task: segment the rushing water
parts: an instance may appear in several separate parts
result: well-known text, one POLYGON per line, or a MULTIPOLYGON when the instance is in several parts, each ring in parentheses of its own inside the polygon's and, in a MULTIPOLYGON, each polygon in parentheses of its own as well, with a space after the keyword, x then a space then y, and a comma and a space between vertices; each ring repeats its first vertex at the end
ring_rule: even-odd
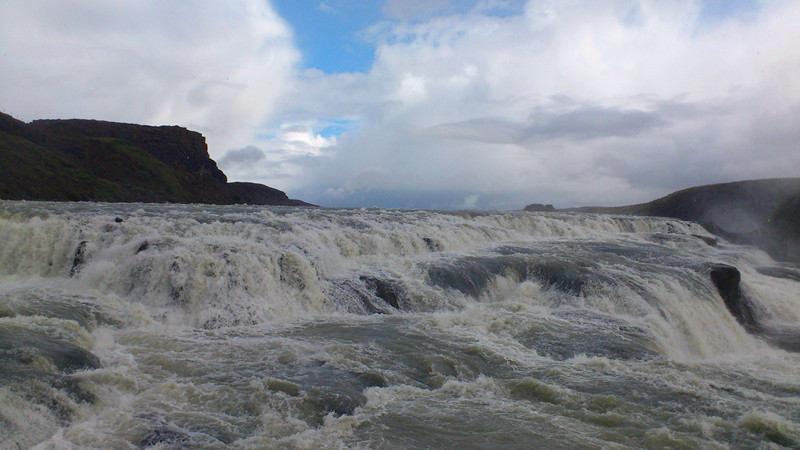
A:
POLYGON ((782 330, 790 339, 800 323, 800 271, 792 267, 777 268, 765 253, 716 239, 697 224, 665 219, 564 214, 298 209, 132 204, 0 202, 0 448, 53 447, 333 448, 530 447, 623 448, 627 447, 724 448, 800 445, 800 355, 742 326, 729 311, 708 273, 713 264, 725 263, 741 271, 741 288, 763 328, 782 330))

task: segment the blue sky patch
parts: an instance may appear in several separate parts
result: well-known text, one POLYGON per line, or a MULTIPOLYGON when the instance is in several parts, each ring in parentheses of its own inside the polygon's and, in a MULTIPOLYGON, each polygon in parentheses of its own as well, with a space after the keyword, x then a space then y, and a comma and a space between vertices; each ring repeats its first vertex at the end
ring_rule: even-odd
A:
MULTIPOLYGON (((440 6, 428 9, 419 7, 425 2, 410 2, 406 4, 398 1, 388 2, 372 0, 273 0, 272 3, 281 17, 288 22, 293 31, 295 42, 302 54, 302 69, 317 69, 329 74, 351 72, 368 73, 373 64, 375 55, 375 42, 364 35, 365 30, 378 23, 423 20, 438 16, 471 13, 482 3, 478 0, 443 1, 440 6), (421 16, 420 9, 425 12, 421 16)), ((489 16, 503 17, 522 14, 525 0, 509 0, 489 3, 477 12, 489 16)))
POLYGON ((351 119, 335 119, 327 121, 328 124, 321 129, 318 133, 321 136, 327 139, 333 136, 338 136, 347 131, 357 122, 351 119))
POLYGON ((732 17, 738 17, 745 16, 758 10, 759 8, 759 0, 704 0, 700 15, 701 21, 712 22, 725 19, 732 17))
POLYGON ((373 0, 273 0, 273 4, 280 16, 289 23, 294 32, 296 44, 303 54, 302 68, 315 68, 327 73, 357 72, 366 73, 371 69, 374 58, 374 46, 363 39, 359 34, 362 30, 382 19, 381 3, 373 0))

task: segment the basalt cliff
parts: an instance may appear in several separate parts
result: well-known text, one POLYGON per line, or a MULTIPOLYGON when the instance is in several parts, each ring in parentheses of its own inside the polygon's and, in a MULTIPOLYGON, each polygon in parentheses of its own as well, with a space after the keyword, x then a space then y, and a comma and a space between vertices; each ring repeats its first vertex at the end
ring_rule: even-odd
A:
POLYGON ((243 204, 305 206, 305 202, 291 199, 282 191, 256 183, 227 182, 227 177, 210 157, 204 137, 199 133, 176 126, 149 126, 91 120, 39 120, 26 123, 0 112, 0 199, 13 200, 196 203, 217 204, 243 204))

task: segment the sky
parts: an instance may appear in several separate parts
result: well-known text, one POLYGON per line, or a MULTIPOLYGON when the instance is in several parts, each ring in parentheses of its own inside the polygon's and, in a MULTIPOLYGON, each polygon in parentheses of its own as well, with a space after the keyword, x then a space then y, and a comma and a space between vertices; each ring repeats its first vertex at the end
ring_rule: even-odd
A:
POLYGON ((551 203, 558 207, 629 204, 651 200, 685 187, 746 179, 800 176, 800 2, 793 0, 242 0, 3 0, 0 4, 0 110, 26 121, 45 118, 85 118, 156 125, 178 125, 204 133, 212 156, 231 181, 255 181, 286 191, 290 197, 325 206, 455 209, 518 209, 529 203, 551 203))

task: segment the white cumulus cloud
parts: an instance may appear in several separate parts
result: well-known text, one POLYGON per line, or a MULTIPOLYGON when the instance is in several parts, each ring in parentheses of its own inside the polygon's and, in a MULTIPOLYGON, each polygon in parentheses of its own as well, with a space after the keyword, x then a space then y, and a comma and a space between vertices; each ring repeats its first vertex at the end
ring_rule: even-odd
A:
POLYGON ((207 137, 212 155, 251 144, 258 129, 273 110, 277 97, 290 86, 294 67, 300 56, 293 44, 291 31, 266 2, 258 0, 234 0, 222 2, 213 0, 183 1, 139 0, 132 2, 89 0, 62 1, 58 0, 25 1, 9 0, 0 4, 0 109, 25 120, 44 118, 88 118, 151 124, 176 124, 200 131, 207 137))
POLYGON ((528 2, 523 15, 491 16, 478 9, 466 14, 440 15, 424 21, 388 23, 376 28, 378 43, 374 67, 368 74, 316 75, 298 79, 292 104, 278 107, 287 114, 333 116, 346 114, 359 119, 359 131, 336 141, 318 164, 308 163, 295 179, 298 194, 325 204, 324 192, 354 192, 349 198, 337 198, 335 205, 356 203, 362 194, 384 184, 394 190, 388 205, 403 191, 421 206, 448 204, 458 208, 468 196, 480 194, 479 207, 519 207, 535 199, 560 206, 588 204, 618 204, 647 200, 690 185, 760 177, 797 176, 800 165, 800 130, 794 125, 800 102, 800 40, 800 3, 768 0, 747 11, 709 18, 701 1, 611 0, 607 1, 528 2))

